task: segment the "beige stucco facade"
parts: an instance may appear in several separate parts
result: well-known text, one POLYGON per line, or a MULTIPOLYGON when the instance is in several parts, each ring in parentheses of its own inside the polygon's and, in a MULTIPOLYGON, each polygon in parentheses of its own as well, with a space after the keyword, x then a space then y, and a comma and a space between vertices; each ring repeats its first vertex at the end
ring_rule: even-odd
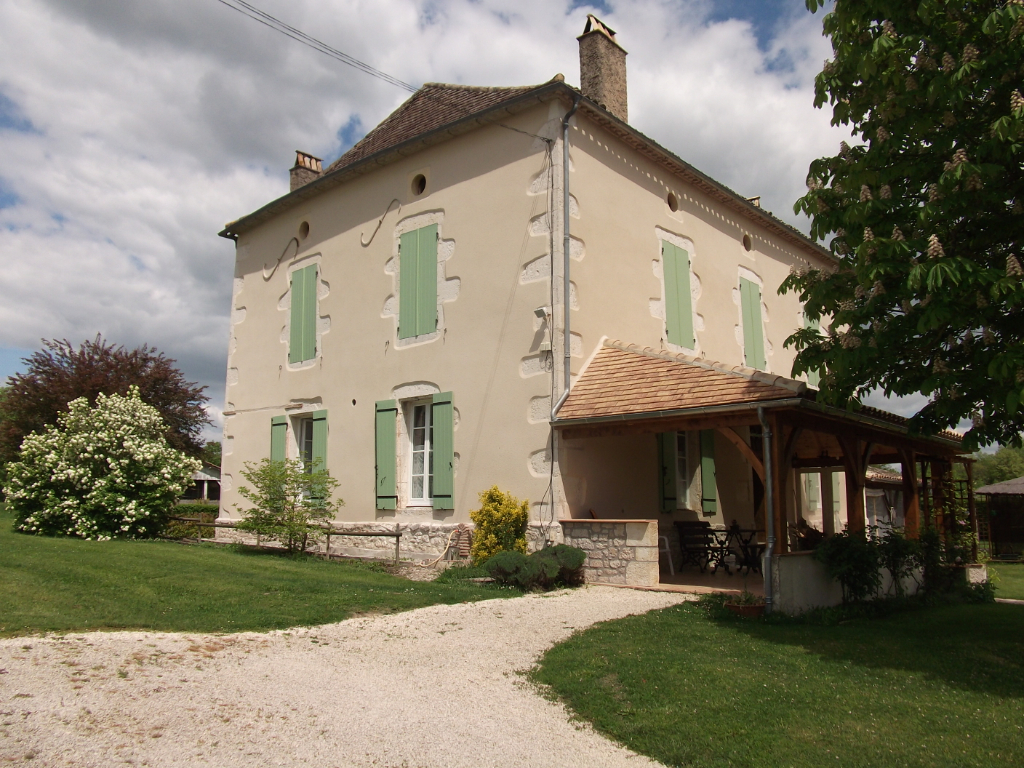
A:
MULTIPOLYGON (((480 492, 494 484, 532 502, 535 523, 551 523, 550 536, 558 538, 558 518, 589 516, 644 519, 658 516, 656 443, 653 434, 559 441, 549 427, 551 402, 562 392, 562 124, 572 91, 561 93, 492 123, 371 168, 239 233, 238 237, 226 397, 221 516, 234 518, 243 465, 269 456, 271 417, 288 416, 288 457, 298 456, 297 421, 315 411, 328 411, 327 465, 345 502, 337 520, 344 523, 428 523, 442 525, 467 522, 480 492), (439 510, 410 502, 408 426, 403 408, 431 394, 451 391, 454 399, 455 509, 439 510), (397 337, 400 234, 427 224, 438 225, 437 332, 410 339, 397 337), (312 263, 318 264, 317 355, 305 363, 289 364, 289 274, 312 263), (398 400, 398 509, 375 508, 375 401, 398 400), (427 188, 418 195, 412 180, 422 174, 427 188)), ((803 321, 798 297, 777 295, 778 286, 793 267, 828 267, 821 253, 727 207, 653 158, 620 140, 581 112, 570 122, 570 181, 572 373, 576 376, 605 338, 698 355, 734 366, 745 362, 738 281, 741 276, 760 284, 767 370, 788 376, 793 355, 782 343, 803 321), (683 247, 690 254, 695 350, 676 348, 666 341, 661 241, 683 247)), ((710 523, 753 522, 754 487, 749 465, 728 441, 716 439, 720 509, 710 523)), ((694 464, 690 494, 699 494, 700 475, 694 464)))

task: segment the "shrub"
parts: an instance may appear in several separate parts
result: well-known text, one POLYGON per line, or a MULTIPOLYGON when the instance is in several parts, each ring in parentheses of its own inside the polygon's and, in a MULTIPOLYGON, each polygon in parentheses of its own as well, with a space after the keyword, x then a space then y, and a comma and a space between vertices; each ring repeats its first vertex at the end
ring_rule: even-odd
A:
POLYGON ((258 543, 266 540, 279 542, 288 552, 301 552, 324 535, 324 524, 330 521, 343 501, 334 502, 331 497, 337 485, 327 470, 305 471, 308 467, 298 460, 273 461, 264 458, 260 463, 246 462, 241 474, 253 487, 241 486, 237 492, 253 506, 246 510, 234 505, 244 517, 235 529, 256 534, 258 543))
POLYGON ((861 601, 877 594, 881 584, 879 553, 877 543, 869 538, 864 531, 852 532, 846 530, 825 539, 814 552, 815 559, 823 563, 830 577, 838 581, 842 588, 843 602, 861 601))
POLYGON ((892 580, 889 593, 899 596, 904 596, 903 581, 906 577, 913 575, 914 570, 922 564, 921 546, 919 542, 905 537, 900 531, 890 528, 884 532, 877 542, 879 559, 881 563, 888 571, 892 580))
POLYGON ((583 583, 582 565, 586 557, 585 551, 566 545, 557 545, 535 552, 529 556, 517 551, 505 551, 497 553, 488 560, 484 567, 489 575, 498 583, 517 587, 524 590, 547 589, 560 585, 577 586, 583 583))
POLYGON ((59 415, 57 425, 27 436, 22 443, 19 460, 9 464, 5 493, 16 518, 15 529, 34 534, 67 535, 93 539, 153 537, 162 530, 175 501, 192 483, 191 475, 200 468, 200 462, 170 447, 165 438, 166 426, 158 411, 142 401, 137 387, 132 387, 127 396, 99 394, 94 408, 84 397, 68 403, 69 412, 59 415))
POLYGON ((473 565, 481 565, 500 552, 510 551, 526 553, 527 545, 525 534, 529 519, 529 502, 525 500, 521 501, 510 494, 502 491, 495 485, 480 494, 481 509, 469 512, 475 526, 471 553, 473 565))
MULTIPOLYGON (((169 520, 162 536, 175 539, 213 538, 215 534, 215 527, 173 520, 169 520)), ((219 515, 219 504, 190 503, 188 504, 180 504, 172 510, 174 517, 196 518, 205 523, 215 522, 219 515)))

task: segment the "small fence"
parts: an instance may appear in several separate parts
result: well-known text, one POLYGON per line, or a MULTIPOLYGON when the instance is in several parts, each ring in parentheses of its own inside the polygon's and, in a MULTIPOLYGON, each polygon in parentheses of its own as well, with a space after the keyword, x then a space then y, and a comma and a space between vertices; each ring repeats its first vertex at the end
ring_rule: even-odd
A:
MULTIPOLYGON (((389 537, 395 539, 394 564, 398 566, 400 558, 400 541, 403 533, 397 529, 393 532, 381 532, 349 531, 342 529, 338 529, 331 525, 315 526, 326 532, 326 548, 322 555, 327 558, 344 558, 345 556, 339 553, 331 553, 331 535, 349 537, 389 537)), ((192 518, 172 516, 168 520, 195 525, 196 529, 196 537, 182 536, 181 540, 188 540, 194 538, 197 543, 205 540, 209 541, 210 537, 203 537, 203 529, 207 528, 214 529, 235 529, 238 524, 231 522, 206 521, 201 518, 192 518)))

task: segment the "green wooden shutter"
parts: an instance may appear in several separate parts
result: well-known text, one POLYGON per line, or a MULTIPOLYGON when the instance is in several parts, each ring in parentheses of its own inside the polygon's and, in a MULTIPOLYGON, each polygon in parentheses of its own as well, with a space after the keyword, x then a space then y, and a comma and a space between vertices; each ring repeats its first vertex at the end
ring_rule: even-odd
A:
POLYGON ((690 289, 688 252, 670 243, 662 241, 663 276, 665 288, 666 306, 666 334, 669 342, 692 350, 695 346, 692 310, 692 301, 690 289))
POLYGON ((833 472, 831 475, 832 479, 833 497, 833 514, 839 514, 841 505, 840 486, 840 477, 838 472, 833 472))
POLYGON ((741 304, 743 320, 743 329, 745 360, 746 366, 757 369, 765 369, 765 355, 761 311, 761 299, 760 288, 756 283, 741 277, 740 282, 741 304))
POLYGON ((437 247, 438 229, 436 224, 400 235, 399 315, 399 338, 407 338, 435 332, 437 324, 437 247))
POLYGON ((815 472, 804 474, 805 480, 805 492, 807 500, 807 506, 809 511, 814 511, 820 507, 820 475, 815 472))
POLYGON ((296 270, 291 273, 289 362, 296 363, 303 361, 303 328, 305 317, 305 283, 304 276, 305 270, 296 270))
POLYGON ((317 273, 317 265, 314 264, 300 270, 293 271, 291 275, 289 362, 296 363, 312 359, 316 356, 317 273))
POLYGON ((417 335, 433 333, 437 327, 437 261, 438 229, 436 224, 417 230, 418 242, 419 267, 417 273, 416 323, 417 335))
POLYGON ((276 416, 271 418, 271 438, 270 459, 273 461, 284 461, 286 457, 287 423, 287 416, 276 416))
POLYGON ((433 497, 432 504, 435 509, 454 509, 454 441, 453 430, 454 426, 453 399, 451 391, 433 395, 431 419, 433 438, 432 450, 433 454, 433 497))
POLYGON ((304 296, 303 315, 302 360, 310 360, 316 358, 316 341, 317 299, 318 266, 314 264, 307 267, 303 270, 304 276, 304 296))
POLYGON ((396 432, 398 407, 395 400, 377 401, 375 405, 376 479, 376 509, 397 509, 397 476, 396 432))
POLYGON ((707 516, 718 511, 715 456, 715 430, 701 430, 700 435, 702 494, 702 510, 707 516))
MULTIPOLYGON (((820 382, 820 378, 819 371, 815 370, 811 370, 807 372, 807 381, 809 386, 818 387, 820 382)), ((804 324, 805 328, 812 329, 816 331, 820 331, 820 320, 810 320, 805 313, 804 316, 804 324)))
POLYGON ((417 336, 417 304, 419 280, 418 276, 419 266, 419 245, 418 230, 402 234, 400 240, 399 305, 399 319, 398 338, 402 339, 417 336))
POLYGON ((657 434, 660 474, 659 479, 660 508, 662 512, 674 512, 677 507, 677 498, 676 465, 677 458, 676 449, 676 432, 667 432, 657 434))
POLYGON ((327 410, 314 411, 312 418, 313 435, 312 438, 312 468, 314 472, 327 469, 327 441, 328 433, 327 410))

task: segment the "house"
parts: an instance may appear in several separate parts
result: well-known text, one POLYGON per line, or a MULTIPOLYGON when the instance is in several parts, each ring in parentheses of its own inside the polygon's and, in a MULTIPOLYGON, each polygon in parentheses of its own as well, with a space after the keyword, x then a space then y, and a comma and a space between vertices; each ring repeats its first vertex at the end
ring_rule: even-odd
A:
POLYGON ((975 491, 981 498, 987 535, 981 537, 987 540, 990 557, 997 559, 1008 560, 1021 559, 1024 554, 1024 476, 1009 480, 980 487, 975 491))
POLYGON ((204 462, 202 467, 193 474, 193 486, 182 495, 183 501, 196 502, 217 502, 220 498, 220 486, 221 470, 217 466, 204 462))
MULTIPOLYGON (((565 540, 588 548, 591 579, 627 583, 657 583, 661 536, 674 543, 673 522, 691 520, 758 530, 773 554, 788 552, 786 527, 798 523, 802 475, 839 470, 846 478, 841 506, 852 527, 864 526, 864 473, 868 463, 933 461, 945 466, 960 453, 956 437, 911 438, 904 419, 870 409, 851 414, 817 404, 812 382, 790 378, 793 354, 782 342, 805 322, 798 296, 776 292, 790 270, 835 268, 832 254, 743 196, 717 182, 627 124, 626 53, 608 27, 591 15, 579 40, 582 88, 574 89, 559 75, 537 86, 494 88, 428 83, 329 167, 299 151, 288 194, 225 227, 220 235, 237 241, 223 447, 222 515, 232 515, 245 462, 299 456, 328 467, 345 502, 336 522, 344 530, 403 530, 403 553, 431 557, 442 551, 453 527, 468 521, 479 492, 496 485, 532 502, 531 546, 565 540)), ((918 486, 905 468, 907 521, 916 526, 918 486)), ((389 539, 340 539, 351 553, 392 546, 389 539)))

